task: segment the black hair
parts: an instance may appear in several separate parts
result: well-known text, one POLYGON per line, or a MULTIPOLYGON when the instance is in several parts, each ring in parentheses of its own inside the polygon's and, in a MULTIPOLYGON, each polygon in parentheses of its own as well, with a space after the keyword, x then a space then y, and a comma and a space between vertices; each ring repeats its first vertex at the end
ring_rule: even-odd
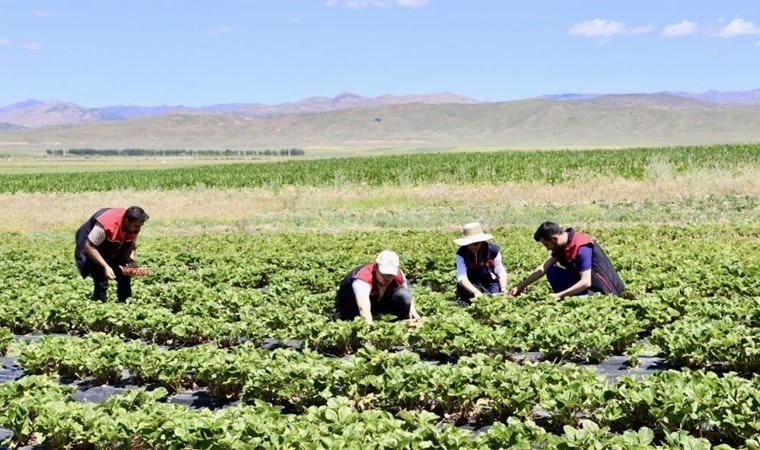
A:
POLYGON ((560 234, 564 231, 559 225, 553 222, 548 221, 541 224, 536 231, 533 236, 534 240, 538 242, 541 239, 550 240, 552 236, 560 234))
POLYGON ((148 220, 149 216, 141 207, 137 206, 132 206, 127 209, 125 215, 125 219, 131 222, 137 221, 141 221, 143 222, 148 220))

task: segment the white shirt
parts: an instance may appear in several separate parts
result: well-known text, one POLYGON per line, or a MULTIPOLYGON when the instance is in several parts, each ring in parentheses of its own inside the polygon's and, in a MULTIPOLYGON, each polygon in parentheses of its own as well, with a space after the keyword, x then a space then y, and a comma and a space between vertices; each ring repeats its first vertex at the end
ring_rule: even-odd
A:
POLYGON ((106 239, 106 233, 103 227, 97 222, 89 234, 88 239, 93 246, 96 247, 103 243, 106 239))
MULTIPOLYGON (((463 257, 457 254, 455 258, 457 277, 457 282, 460 283, 463 279, 467 277, 467 269, 466 264, 463 257)), ((507 272, 503 266, 501 253, 499 252, 496 256, 494 260, 494 272, 497 278, 503 276, 501 275, 506 275, 507 272)))

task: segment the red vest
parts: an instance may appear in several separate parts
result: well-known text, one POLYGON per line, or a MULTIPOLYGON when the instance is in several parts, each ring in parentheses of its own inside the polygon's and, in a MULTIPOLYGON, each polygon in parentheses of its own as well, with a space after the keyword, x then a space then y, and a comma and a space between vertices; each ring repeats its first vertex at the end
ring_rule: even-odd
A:
POLYGON ((113 242, 117 242, 122 245, 126 242, 134 241, 137 236, 137 233, 124 233, 122 229, 126 209, 122 208, 113 208, 107 210, 95 219, 105 230, 107 240, 113 242))
POLYGON ((571 239, 568 243, 564 250, 565 261, 569 262, 575 259, 580 248, 587 245, 592 244, 593 246, 593 241, 590 236, 577 232, 571 232, 571 239))
POLYGON ((74 256, 77 267, 83 277, 90 275, 94 270, 98 270, 95 265, 83 251, 85 244, 88 240, 89 234, 96 224, 100 224, 105 231, 106 238, 96 249, 108 264, 118 264, 127 263, 136 238, 138 233, 123 233, 122 226, 127 209, 121 208, 102 208, 90 217, 75 233, 75 239, 76 243, 74 256))
POLYGON ((592 253, 591 281, 592 283, 591 290, 605 294, 610 294, 619 295, 625 288, 624 284, 604 252, 600 246, 592 240, 590 236, 577 232, 572 229, 567 229, 569 236, 569 241, 563 252, 552 253, 563 266, 570 270, 579 276, 579 272, 575 260, 581 247, 591 245, 592 253))
MULTIPOLYGON (((374 271, 377 266, 375 262, 362 267, 352 276, 352 280, 358 279, 371 285, 370 299, 373 303, 380 299, 378 286, 374 276, 374 271)), ((403 282, 403 277, 400 270, 398 269, 394 279, 385 289, 383 297, 388 297, 402 286, 403 282)))

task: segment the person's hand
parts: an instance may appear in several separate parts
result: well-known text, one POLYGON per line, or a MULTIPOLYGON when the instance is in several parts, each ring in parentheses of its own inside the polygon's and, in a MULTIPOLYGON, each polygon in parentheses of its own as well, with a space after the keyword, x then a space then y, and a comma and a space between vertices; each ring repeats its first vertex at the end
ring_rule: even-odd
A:
POLYGON ((425 318, 422 317, 416 314, 413 318, 411 314, 410 315, 408 322, 409 327, 415 328, 419 326, 421 326, 425 319, 425 318))
POLYGON ((553 299, 557 300, 561 300, 563 297, 561 294, 557 293, 550 293, 549 296, 553 299))
POLYGON ((104 270, 104 274, 106 278, 110 280, 114 280, 116 277, 116 276, 113 270, 110 266, 106 266, 104 270))
POLYGON ((510 290, 508 294, 511 297, 515 297, 521 295, 523 291, 519 286, 516 286, 510 290))
POLYGON ((414 307, 413 305, 410 309, 408 319, 409 326, 416 326, 420 324, 421 322, 421 317, 414 307))
POLYGON ((475 292, 473 294, 473 298, 478 298, 484 295, 481 291, 477 290, 475 290, 475 292))

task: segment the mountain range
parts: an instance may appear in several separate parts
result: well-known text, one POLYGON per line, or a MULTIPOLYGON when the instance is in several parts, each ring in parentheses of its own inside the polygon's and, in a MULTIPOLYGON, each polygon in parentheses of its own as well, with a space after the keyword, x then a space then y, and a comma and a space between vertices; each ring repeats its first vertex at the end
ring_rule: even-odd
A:
MULTIPOLYGON (((253 117, 271 115, 323 112, 354 108, 377 107, 404 104, 472 104, 485 103, 471 98, 449 93, 398 96, 386 95, 375 97, 365 97, 349 92, 345 92, 333 97, 310 97, 297 102, 270 105, 259 103, 232 103, 193 107, 177 105, 144 106, 124 105, 90 108, 71 103, 56 101, 47 102, 30 100, 0 107, 0 131, 30 128, 53 127, 67 125, 78 125, 184 113, 218 113, 245 114, 253 117)), ((760 89, 752 91, 709 91, 702 93, 674 92, 662 92, 648 95, 685 98, 709 104, 749 104, 760 103, 760 89)), ((580 101, 609 96, 605 94, 562 94, 542 96, 537 99, 561 101, 580 101)))
POLYGON ((83 108, 72 104, 29 101, 0 108, 0 134, 0 154, 37 153, 48 149, 86 148, 200 149, 263 149, 302 148, 314 156, 332 149, 367 150, 396 149, 431 150, 493 148, 571 148, 693 145, 760 142, 760 94, 759 90, 743 92, 670 93, 610 95, 596 94, 571 94, 504 102, 482 102, 452 94, 364 97, 346 92, 333 98, 318 97, 277 105, 249 104, 229 104, 192 108, 179 106, 83 108), (24 128, 21 123, 38 125, 24 128))
POLYGON ((332 98, 326 97, 310 97, 297 102, 270 105, 258 103, 237 103, 219 104, 197 107, 163 105, 159 106, 143 106, 121 105, 93 108, 88 108, 72 103, 54 101, 48 102, 29 100, 0 107, 0 131, 5 123, 6 130, 11 126, 30 128, 51 127, 65 125, 77 125, 102 122, 124 120, 140 117, 150 117, 182 113, 231 113, 257 116, 331 111, 335 110, 410 103, 433 104, 449 103, 460 104, 479 103, 476 100, 453 94, 445 93, 401 96, 385 95, 377 97, 365 97, 348 92, 344 92, 332 98))

